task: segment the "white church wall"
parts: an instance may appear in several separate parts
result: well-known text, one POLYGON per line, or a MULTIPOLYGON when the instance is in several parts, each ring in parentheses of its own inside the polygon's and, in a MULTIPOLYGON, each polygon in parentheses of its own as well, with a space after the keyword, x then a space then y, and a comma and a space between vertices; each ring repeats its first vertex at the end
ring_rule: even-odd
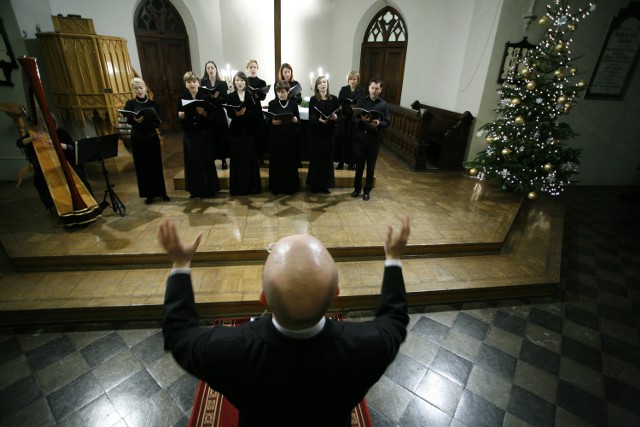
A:
MULTIPOLYGON (((409 36, 401 105, 407 106, 417 99, 425 103, 459 112, 468 110, 477 117, 475 129, 495 118, 497 75, 505 42, 518 42, 525 35, 522 18, 530 5, 535 4, 534 13, 540 15, 546 3, 541 0, 528 1, 480 0, 394 0, 282 0, 282 60, 293 65, 296 78, 302 83, 305 97, 311 95, 309 73, 321 66, 331 74, 331 89, 335 94, 345 82, 344 77, 348 70, 359 67, 360 47, 367 25, 376 13, 387 4, 395 8, 404 16, 409 36)), ((194 72, 202 73, 204 61, 213 58, 221 69, 229 65, 242 71, 248 58, 255 57, 260 63, 260 76, 271 84, 274 79, 272 0, 172 0, 187 26, 194 72)), ((585 184, 639 184, 640 151, 635 141, 639 132, 640 94, 639 66, 623 101, 610 101, 582 99, 566 119, 580 136, 571 144, 583 149, 582 166, 578 180, 585 184)), ((17 28, 8 28, 11 36, 27 35, 22 45, 35 46, 36 24, 44 31, 52 31, 51 14, 77 14, 93 19, 97 33, 127 38, 133 68, 139 72, 140 68, 133 26, 133 16, 137 2, 114 0, 110 2, 89 2, 82 0, 1 0, 3 18, 12 9, 17 28)), ((586 80, 590 79, 602 43, 612 17, 631 0, 610 0, 597 3, 597 10, 580 24, 575 36, 574 55, 585 55, 577 64, 586 80)), ((0 122, 2 139, 16 140, 12 123, 5 115, 0 122)), ((17 155, 10 143, 0 147, 0 163, 12 163, 17 155)), ((486 147, 484 139, 473 136, 466 159, 486 147)), ((4 100, 23 94, 21 88, 0 88, 4 100)), ((541 30, 534 20, 527 35, 534 44, 541 30)), ((14 179, 15 166, 0 169, 0 179, 14 179)), ((574 9, 587 4, 587 0, 573 0, 574 9)))

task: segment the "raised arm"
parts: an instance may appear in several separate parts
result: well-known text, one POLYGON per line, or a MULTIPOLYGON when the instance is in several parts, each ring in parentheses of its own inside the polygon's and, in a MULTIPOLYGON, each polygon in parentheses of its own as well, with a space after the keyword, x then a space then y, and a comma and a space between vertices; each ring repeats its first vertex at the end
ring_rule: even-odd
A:
POLYGON ((158 240, 166 251, 170 259, 173 263, 173 268, 181 268, 190 266, 191 260, 200 243, 202 237, 202 233, 198 234, 192 243, 188 244, 183 243, 180 239, 176 224, 168 220, 161 222, 158 232, 158 240))

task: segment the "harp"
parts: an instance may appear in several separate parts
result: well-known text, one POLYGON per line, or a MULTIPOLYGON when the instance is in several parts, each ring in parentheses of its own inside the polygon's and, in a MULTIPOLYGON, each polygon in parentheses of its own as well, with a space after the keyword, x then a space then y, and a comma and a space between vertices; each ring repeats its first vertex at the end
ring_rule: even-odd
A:
POLYGON ((29 135, 50 196, 59 218, 64 226, 70 226, 86 224, 94 221, 101 215, 102 211, 99 205, 67 161, 60 143, 55 122, 50 112, 39 75, 36 57, 23 57, 18 60, 25 74, 29 87, 29 103, 34 107, 31 115, 32 119, 29 128, 29 135), (40 113, 46 127, 46 131, 37 128, 39 114, 35 111, 40 113), (38 106, 33 103, 32 94, 38 106))

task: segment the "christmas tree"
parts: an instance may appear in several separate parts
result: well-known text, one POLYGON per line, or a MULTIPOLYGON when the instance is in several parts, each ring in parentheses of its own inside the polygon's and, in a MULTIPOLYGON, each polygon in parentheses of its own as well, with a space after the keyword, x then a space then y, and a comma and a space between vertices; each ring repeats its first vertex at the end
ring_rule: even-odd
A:
POLYGON ((537 21, 539 25, 548 27, 539 43, 513 64, 504 83, 498 91, 500 101, 496 110, 498 116, 496 120, 481 127, 478 136, 485 137, 488 147, 465 165, 471 175, 483 180, 495 181, 505 190, 527 193, 530 199, 535 199, 538 193, 559 194, 570 181, 571 176, 578 173, 580 150, 569 146, 568 141, 576 135, 568 124, 560 121, 575 106, 579 94, 586 89, 587 82, 578 76, 578 68, 572 64, 571 52, 572 36, 577 27, 577 23, 596 8, 592 3, 574 13, 567 1, 555 0, 554 5, 548 5, 546 14, 537 21))

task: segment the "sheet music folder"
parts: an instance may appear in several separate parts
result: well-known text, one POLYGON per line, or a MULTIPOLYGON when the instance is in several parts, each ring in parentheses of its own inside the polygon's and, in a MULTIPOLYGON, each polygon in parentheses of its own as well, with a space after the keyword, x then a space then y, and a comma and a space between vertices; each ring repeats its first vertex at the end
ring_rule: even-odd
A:
POLYGON ((75 154, 76 164, 80 165, 101 159, 105 159, 117 157, 118 153, 118 146, 119 134, 110 134, 97 137, 84 138, 77 141, 75 145, 75 154))

